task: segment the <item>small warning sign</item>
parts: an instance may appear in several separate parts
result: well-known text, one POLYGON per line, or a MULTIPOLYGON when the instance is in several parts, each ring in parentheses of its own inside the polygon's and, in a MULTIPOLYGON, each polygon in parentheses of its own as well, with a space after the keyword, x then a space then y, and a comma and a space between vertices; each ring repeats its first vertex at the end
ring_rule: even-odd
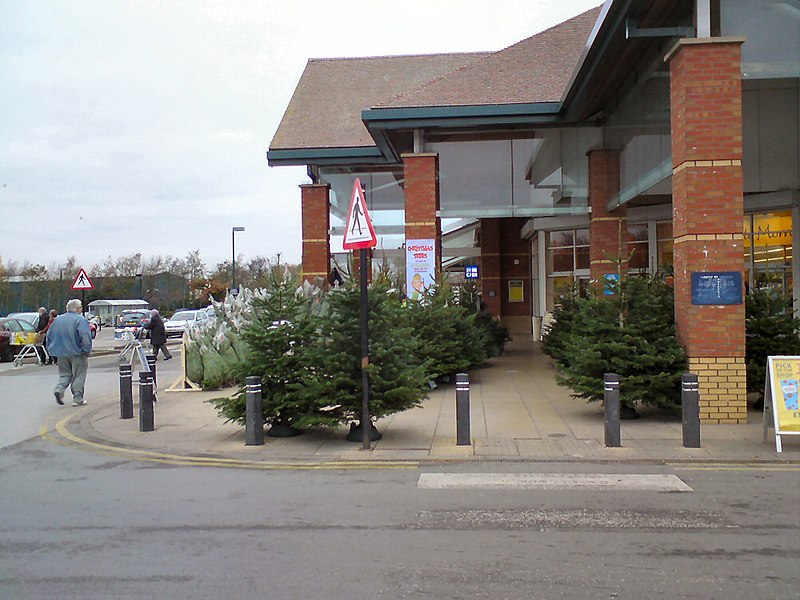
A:
POLYGON ((81 268, 72 285, 72 290, 90 290, 94 289, 94 285, 86 272, 83 268, 81 268))
POLYGON ((367 208, 363 190, 361 187, 360 181, 357 177, 354 184, 352 199, 350 205, 343 243, 343 249, 350 250, 368 248, 374 248, 377 244, 377 238, 367 208))

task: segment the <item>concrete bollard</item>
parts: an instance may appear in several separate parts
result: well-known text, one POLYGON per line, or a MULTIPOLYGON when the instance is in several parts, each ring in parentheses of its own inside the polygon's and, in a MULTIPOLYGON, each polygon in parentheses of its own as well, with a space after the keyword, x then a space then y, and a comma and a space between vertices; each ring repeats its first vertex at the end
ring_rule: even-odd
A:
POLYGON ((129 365, 119 365, 120 391, 120 419, 129 419, 134 418, 132 388, 132 367, 129 365))
POLYGON ((682 375, 681 383, 682 420, 683 442, 683 446, 687 448, 700 448, 700 422, 699 399, 699 389, 698 376, 695 374, 687 373, 682 375))
POLYGON ((140 376, 139 387, 139 430, 142 432, 154 431, 153 383, 152 374, 147 371, 141 371, 139 375, 140 376))
POLYGON ((620 395, 619 391, 620 385, 619 375, 614 373, 604 373, 604 441, 606 447, 621 447, 620 420, 620 395))
POLYGON ((262 378, 258 376, 248 376, 246 379, 246 446, 264 445, 263 411, 262 388, 262 378))
POLYGON ((461 446, 466 445, 471 445, 470 420, 470 388, 469 377, 467 373, 458 373, 456 376, 456 423, 457 445, 461 446))

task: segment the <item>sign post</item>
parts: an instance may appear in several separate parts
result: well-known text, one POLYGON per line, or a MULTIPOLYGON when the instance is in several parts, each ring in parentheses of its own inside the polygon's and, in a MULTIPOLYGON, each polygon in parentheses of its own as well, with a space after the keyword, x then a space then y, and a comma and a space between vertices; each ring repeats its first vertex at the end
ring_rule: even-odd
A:
POLYGON ((81 291, 82 312, 84 315, 86 311, 85 296, 86 289, 90 290, 94 289, 94 286, 86 271, 81 267, 72 284, 72 289, 81 291))
POLYGON ((369 359, 368 334, 367 249, 375 247, 378 243, 368 211, 365 199, 364 191, 361 186, 359 178, 355 179, 342 248, 348 250, 359 250, 361 301, 360 310, 361 332, 362 405, 361 417, 362 439, 362 448, 366 450, 370 449, 370 443, 371 421, 369 409, 369 382, 368 373, 369 359))

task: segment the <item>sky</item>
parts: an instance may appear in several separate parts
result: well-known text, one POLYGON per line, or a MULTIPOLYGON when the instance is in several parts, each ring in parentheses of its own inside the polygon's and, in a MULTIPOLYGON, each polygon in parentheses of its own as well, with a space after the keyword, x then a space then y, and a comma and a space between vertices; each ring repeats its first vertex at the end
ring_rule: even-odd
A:
POLYGON ((231 227, 246 227, 235 239, 235 252, 245 258, 281 256, 281 262, 301 261, 300 184, 309 183, 305 167, 268 167, 265 153, 309 58, 370 56, 499 50, 603 3, 599 0, 408 0, 400 2, 349 0, 0 0, 0 259, 4 263, 55 265, 74 255, 85 269, 111 258, 131 255, 183 257, 197 249, 208 267, 231 258, 231 227))

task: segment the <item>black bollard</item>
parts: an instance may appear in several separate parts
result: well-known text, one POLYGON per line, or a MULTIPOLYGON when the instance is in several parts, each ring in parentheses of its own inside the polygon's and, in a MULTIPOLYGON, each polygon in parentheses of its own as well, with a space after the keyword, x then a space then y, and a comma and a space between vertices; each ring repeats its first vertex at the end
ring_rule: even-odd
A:
POLYGON ((264 440, 262 386, 262 378, 258 376, 248 376, 246 379, 246 446, 264 445, 264 440))
POLYGON ((470 388, 469 377, 467 373, 458 373, 456 376, 456 421, 457 445, 471 445, 470 422, 470 388))
POLYGON ((152 374, 147 371, 141 371, 139 385, 139 430, 142 432, 154 431, 153 385, 152 374))
POLYGON ((682 418, 683 442, 683 446, 687 448, 701 448, 700 437, 699 389, 698 377, 696 374, 686 373, 681 376, 681 384, 682 418))
POLYGON ((604 373, 604 441, 606 447, 621 447, 620 422, 620 398, 619 391, 620 383, 618 374, 612 373, 604 373))
POLYGON ((147 365, 148 363, 148 368, 152 374, 154 390, 157 389, 156 363, 156 359, 157 359, 156 355, 146 355, 147 365))
POLYGON ((120 419, 130 419, 134 418, 132 388, 132 367, 129 365, 119 365, 120 391, 120 419))

